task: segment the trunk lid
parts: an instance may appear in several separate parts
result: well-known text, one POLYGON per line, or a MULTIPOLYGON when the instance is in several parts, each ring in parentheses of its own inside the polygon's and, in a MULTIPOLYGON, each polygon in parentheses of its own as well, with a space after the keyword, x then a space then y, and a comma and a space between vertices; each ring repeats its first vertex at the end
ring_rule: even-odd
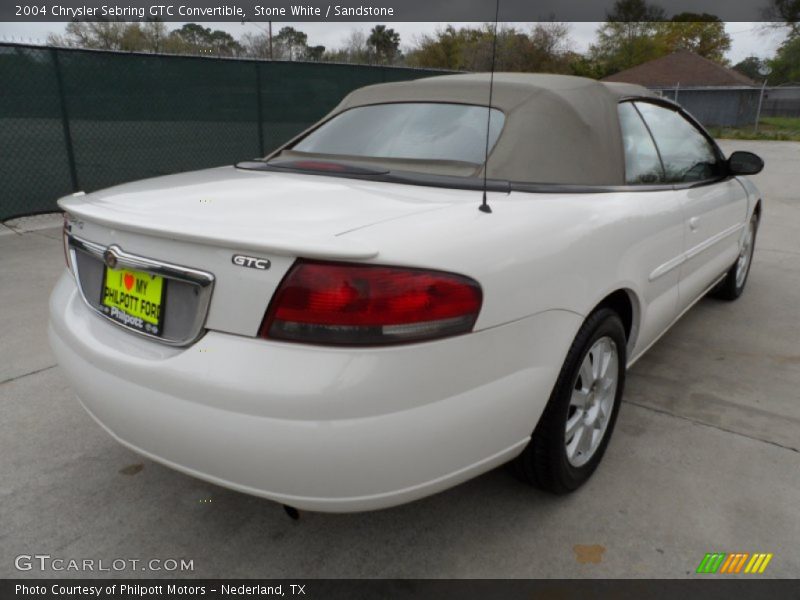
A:
MULTIPOLYGON (((167 283, 165 318, 175 324, 200 319, 206 328, 247 336, 256 336, 269 302, 280 282, 297 257, 339 260, 367 260, 378 256, 378 247, 348 239, 347 232, 422 212, 440 209, 464 198, 460 191, 300 174, 250 171, 224 167, 133 182, 85 195, 78 194, 60 199, 59 204, 70 216, 71 235, 100 248, 93 258, 83 251, 73 266, 86 301, 96 311, 103 312, 102 299, 105 289, 103 251, 112 245, 129 255, 206 272, 214 277, 209 306, 201 311, 179 297, 180 283, 167 283), (268 269, 245 268, 232 260, 237 253, 270 261, 268 269)), ((184 298, 191 298, 193 289, 183 289, 184 298)))
POLYGON ((178 174, 124 184, 82 196, 72 196, 61 199, 58 204, 73 216, 116 229, 212 245, 297 256, 351 259, 368 258, 377 255, 378 249, 357 244, 340 236, 344 233, 370 225, 446 206, 447 191, 428 188, 302 174, 249 171, 229 166, 201 171, 178 174))

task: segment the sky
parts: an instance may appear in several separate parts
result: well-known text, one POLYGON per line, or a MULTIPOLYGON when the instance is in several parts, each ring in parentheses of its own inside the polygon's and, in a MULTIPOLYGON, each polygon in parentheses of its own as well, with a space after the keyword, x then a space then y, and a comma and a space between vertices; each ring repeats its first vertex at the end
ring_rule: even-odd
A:
MULTIPOLYGON (((771 29, 762 23, 735 22, 726 24, 726 30, 732 37, 732 46, 726 57, 734 64, 751 55, 766 58, 773 56, 784 37, 784 32, 771 29)), ((329 48, 339 47, 355 28, 367 32, 375 23, 352 23, 310 22, 298 23, 282 22, 273 24, 274 32, 282 26, 292 26, 307 33, 309 45, 323 45, 329 48)), ((44 44, 49 33, 62 33, 65 23, 0 22, 0 41, 13 41, 38 44, 44 44)), ((433 33, 444 25, 440 23, 408 23, 398 22, 387 24, 401 34, 401 47, 409 45, 420 36, 433 33)), ((593 41, 599 23, 569 23, 572 49, 583 53, 593 41)), ((266 27, 266 23, 219 22, 203 24, 212 29, 223 29, 238 38, 245 33, 259 33, 259 27, 266 27)), ((169 28, 179 28, 183 23, 168 23, 169 28)), ((524 29, 530 26, 525 23, 510 24, 524 29)), ((475 24, 451 23, 456 27, 475 24)))

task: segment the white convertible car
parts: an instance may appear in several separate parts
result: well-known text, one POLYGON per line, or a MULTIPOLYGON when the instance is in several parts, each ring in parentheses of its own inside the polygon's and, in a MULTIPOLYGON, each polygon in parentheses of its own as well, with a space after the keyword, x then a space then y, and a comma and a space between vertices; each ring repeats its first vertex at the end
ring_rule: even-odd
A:
POLYGON ((53 350, 87 412, 120 443, 153 460, 202 479, 299 508, 321 511, 356 511, 392 506, 438 492, 511 460, 520 478, 558 494, 577 489, 595 470, 609 442, 620 405, 626 371, 690 306, 710 291, 726 300, 739 297, 746 283, 762 207, 758 191, 743 175, 757 173, 764 165, 756 155, 737 151, 726 159, 710 136, 682 108, 635 86, 553 75, 496 74, 490 108, 488 74, 469 74, 373 86, 354 91, 325 118, 264 160, 141 181, 59 200, 65 214, 64 244, 68 266, 51 296, 49 333, 53 350))

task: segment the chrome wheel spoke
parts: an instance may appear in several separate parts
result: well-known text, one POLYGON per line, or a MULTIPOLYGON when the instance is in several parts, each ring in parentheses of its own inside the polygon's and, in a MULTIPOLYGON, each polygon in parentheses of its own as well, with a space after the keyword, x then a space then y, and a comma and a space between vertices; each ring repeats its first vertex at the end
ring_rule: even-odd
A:
POLYGON ((581 383, 581 388, 588 391, 594 379, 592 362, 590 357, 591 353, 587 353, 581 365, 579 373, 579 379, 581 383))
POLYGON ((599 404, 599 417, 597 421, 599 423, 604 423, 608 418, 610 414, 610 405, 614 398, 604 398, 599 404))
POLYGON ((593 428, 585 427, 582 431, 582 436, 578 444, 577 450, 580 455, 590 455, 593 448, 593 443, 594 433, 593 428))
POLYGON ((610 352, 603 348, 598 353, 596 359, 597 366, 596 371, 596 382, 600 383, 603 379, 607 370, 609 361, 609 356, 610 352))
POLYGON ((609 356, 606 366, 604 375, 600 383, 600 389, 603 394, 611 393, 615 393, 616 389, 616 382, 618 367, 618 358, 615 351, 611 351, 608 356, 609 356))
POLYGON ((583 415, 583 411, 575 411, 575 414, 567 421, 566 432, 566 438, 568 442, 572 440, 573 436, 577 433, 578 429, 582 426, 583 415))
POLYGON ((604 351, 604 347, 601 340, 598 340, 594 347, 590 350, 589 354, 592 358, 592 382, 596 381, 600 378, 601 374, 604 351))
POLYGON ((572 462, 576 461, 580 453, 580 447, 583 443, 583 439, 587 436, 587 428, 582 426, 578 428, 566 449, 568 458, 572 462))

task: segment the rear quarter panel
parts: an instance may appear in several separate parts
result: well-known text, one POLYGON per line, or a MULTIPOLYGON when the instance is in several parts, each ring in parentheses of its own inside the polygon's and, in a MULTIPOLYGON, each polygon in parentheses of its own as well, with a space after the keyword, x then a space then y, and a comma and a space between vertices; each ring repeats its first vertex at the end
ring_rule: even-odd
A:
POLYGON ((346 234, 357 240, 378 245, 380 252, 375 262, 437 268, 473 276, 483 287, 484 304, 475 329, 490 328, 549 310, 566 310, 584 317, 608 294, 619 289, 627 289, 634 300, 634 326, 637 348, 650 343, 674 317, 677 299, 677 269, 651 282, 648 277, 659 266, 676 258, 682 251, 683 220, 678 193, 670 190, 657 192, 578 194, 489 193, 490 215, 479 211, 480 194, 446 209, 376 225, 346 234))

